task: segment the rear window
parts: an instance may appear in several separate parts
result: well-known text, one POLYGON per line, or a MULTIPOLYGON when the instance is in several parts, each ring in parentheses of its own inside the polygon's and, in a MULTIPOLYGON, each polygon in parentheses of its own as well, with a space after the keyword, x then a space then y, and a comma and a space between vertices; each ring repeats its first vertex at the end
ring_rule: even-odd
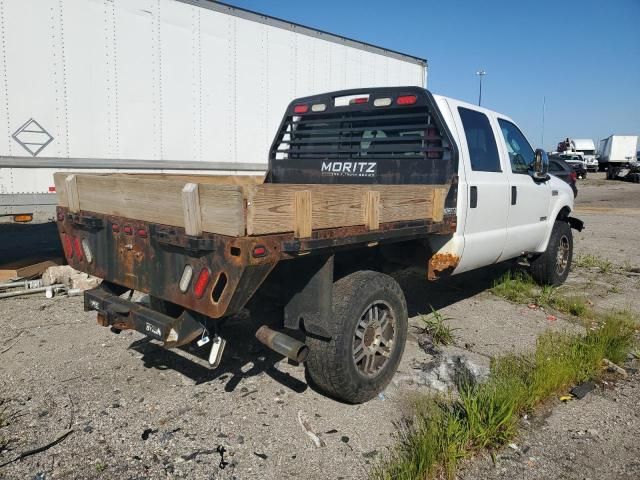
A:
POLYGON ((301 116, 293 116, 284 127, 281 140, 275 152, 275 160, 284 159, 358 160, 397 159, 442 159, 444 152, 442 136, 425 107, 408 108, 404 107, 374 111, 370 110, 362 111, 346 110, 325 115, 301 116))
POLYGON ((458 108, 462 122, 468 146, 472 170, 476 171, 497 172, 501 172, 500 161, 495 138, 487 116, 480 112, 461 107, 458 108))

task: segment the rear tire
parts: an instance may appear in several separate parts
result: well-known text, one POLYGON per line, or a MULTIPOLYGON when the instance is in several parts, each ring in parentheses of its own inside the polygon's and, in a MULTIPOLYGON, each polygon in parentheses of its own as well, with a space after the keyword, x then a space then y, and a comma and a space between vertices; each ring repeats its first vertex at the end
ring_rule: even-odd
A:
POLYGON ((556 220, 549 241, 546 251, 530 262, 530 271, 534 279, 539 283, 543 285, 547 285, 556 286, 564 283, 569 273, 571 265, 573 253, 573 244, 572 231, 570 226, 567 222, 556 220))
POLYGON ((305 364, 310 378, 315 385, 326 394, 349 403, 362 403, 373 398, 386 387, 395 373, 404 351, 408 327, 408 314, 404 294, 396 281, 387 275, 371 271, 358 271, 336 281, 333 286, 333 315, 327 327, 332 336, 330 341, 308 336, 306 342, 310 350, 305 364))

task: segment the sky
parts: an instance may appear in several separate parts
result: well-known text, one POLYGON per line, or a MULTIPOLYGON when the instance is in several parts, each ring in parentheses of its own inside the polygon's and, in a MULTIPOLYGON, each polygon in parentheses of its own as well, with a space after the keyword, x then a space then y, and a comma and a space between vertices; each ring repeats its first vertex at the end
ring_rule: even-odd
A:
POLYGON ((428 63, 427 88, 435 93, 474 103, 478 102, 478 69, 484 69, 482 105, 511 117, 518 123, 534 146, 552 150, 564 138, 592 138, 595 142, 612 134, 640 135, 640 0, 537 0, 533 1, 503 0, 396 0, 333 0, 311 1, 289 0, 225 0, 230 4, 427 59, 428 63), (544 145, 542 123, 543 101, 545 97, 544 145))

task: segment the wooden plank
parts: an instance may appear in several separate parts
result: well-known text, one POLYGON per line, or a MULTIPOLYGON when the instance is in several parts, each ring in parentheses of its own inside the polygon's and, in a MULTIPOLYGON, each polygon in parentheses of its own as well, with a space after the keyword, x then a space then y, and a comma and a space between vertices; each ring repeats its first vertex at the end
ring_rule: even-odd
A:
POLYGON ((48 267, 53 266, 62 265, 64 259, 58 258, 50 260, 42 261, 37 263, 11 267, 7 268, 6 266, 0 270, 0 282, 4 282, 9 280, 22 278, 27 279, 41 276, 48 267))
POLYGON ((198 184, 194 183, 186 183, 182 190, 182 203, 184 215, 185 234, 193 236, 200 236, 202 233, 202 222, 200 205, 198 184))
MULTIPOLYGON (((185 185, 181 182, 166 180, 145 179, 129 176, 121 176, 77 175, 77 181, 81 209, 87 211, 118 216, 172 226, 185 227, 185 218, 182 199, 182 190, 185 185)), ((244 234, 244 223, 242 187, 230 185, 199 185, 199 198, 203 231, 225 235, 239 236, 244 234)))
POLYGON ((241 236, 245 235, 245 202, 243 194, 242 187, 230 185, 207 185, 199 184, 202 225, 203 231, 225 235, 234 236, 241 236))
POLYGON ((294 192, 294 236, 297 238, 306 238, 311 236, 312 228, 312 198, 311 191, 307 190, 302 190, 294 192))
POLYGON ((305 185, 283 184, 264 184, 255 186, 244 187, 247 200, 247 234, 252 235, 287 232, 291 231, 294 224, 294 209, 293 194, 298 191, 310 190, 312 199, 312 229, 333 228, 343 226, 364 225, 363 210, 363 202, 366 191, 379 192, 379 223, 420 219, 431 220, 433 216, 434 188, 444 188, 446 192, 448 187, 429 185, 305 185))
POLYGON ((62 172, 54 173, 54 184, 56 188, 57 201, 57 205, 64 207, 68 207, 68 203, 66 191, 66 178, 69 174, 62 172))
POLYGON ((444 188, 434 188, 433 193, 432 218, 434 222, 442 222, 444 215, 444 207, 447 194, 448 190, 444 188))
POLYGON ((144 173, 128 174, 120 173, 111 175, 124 176, 131 178, 151 179, 178 181, 188 183, 192 183, 218 185, 258 185, 263 183, 267 174, 259 175, 207 175, 185 174, 150 174, 144 173))
POLYGON ((378 191, 367 190, 365 193, 363 213, 364 215, 364 223, 368 230, 375 230, 379 229, 380 205, 380 192, 378 191))
POLYGON ((80 211, 80 205, 78 188, 77 183, 77 177, 74 173, 66 177, 65 182, 65 190, 66 188, 68 207, 70 212, 76 213, 80 211))

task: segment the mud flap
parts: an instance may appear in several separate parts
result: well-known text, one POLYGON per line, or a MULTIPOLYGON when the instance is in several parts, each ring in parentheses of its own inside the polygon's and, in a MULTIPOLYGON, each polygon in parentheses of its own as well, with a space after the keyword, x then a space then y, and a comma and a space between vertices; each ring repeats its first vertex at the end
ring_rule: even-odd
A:
POLYGON ((576 230, 580 232, 584 229, 584 222, 574 217, 567 217, 567 221, 571 227, 571 228, 576 230))
POLYGON ((285 276, 286 280, 286 301, 284 311, 284 327, 292 329, 299 329, 303 327, 306 332, 329 339, 331 335, 327 327, 329 318, 332 314, 333 275, 334 267, 334 256, 311 256, 306 258, 301 258, 294 262, 289 262, 285 276))

